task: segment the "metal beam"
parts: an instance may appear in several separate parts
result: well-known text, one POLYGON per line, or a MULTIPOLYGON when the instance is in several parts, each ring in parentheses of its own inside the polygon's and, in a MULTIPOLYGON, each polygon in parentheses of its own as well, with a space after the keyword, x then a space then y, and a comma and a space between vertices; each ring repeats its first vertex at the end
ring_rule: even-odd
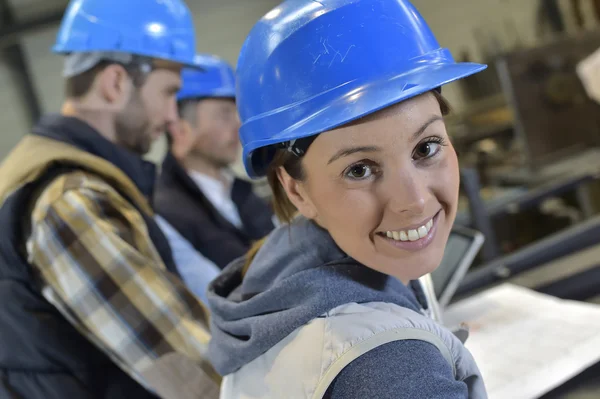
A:
POLYGON ((64 14, 64 8, 45 15, 31 19, 27 21, 15 22, 1 26, 0 29, 0 49, 3 49, 16 43, 18 43, 20 37, 34 32, 41 29, 59 24, 64 14))
POLYGON ((499 258, 470 272, 463 281, 456 294, 462 296, 490 285, 496 283, 523 272, 545 264, 551 261, 574 253, 600 243, 600 216, 596 216, 574 226, 560 231, 510 254, 499 258))
MULTIPOLYGON (((575 190, 589 182, 600 179, 600 175, 596 172, 586 170, 580 173, 575 173, 571 176, 561 178, 528 190, 521 194, 511 195, 496 201, 490 205, 485 205, 485 214, 492 219, 524 211, 538 206, 546 199, 564 194, 575 190)), ((587 197, 582 192, 580 201, 582 209, 586 219, 593 216, 593 207, 589 202, 587 197)), ((461 215, 456 221, 466 226, 475 225, 474 217, 470 215, 461 215)), ((470 177, 461 175, 462 181, 470 177)), ((467 195, 470 201, 472 198, 467 195)))
MULTIPOLYGON (((0 53, 3 59, 8 65, 13 76, 13 80, 17 86, 24 106, 28 113, 30 126, 36 123, 39 119, 41 115, 41 105, 35 87, 29 64, 22 46, 19 40, 16 40, 0 48, 0 53)), ((0 12, 1 20, 0 37, 4 40, 2 31, 14 34, 16 32, 24 32, 28 29, 23 30, 23 24, 17 24, 11 6, 7 0, 0 0, 0 12)))
POLYGON ((596 296, 600 293, 600 286, 598 283, 600 280, 600 265, 592 268, 552 283, 534 288, 536 291, 564 299, 584 301, 596 296))
POLYGON ((481 253, 482 258, 484 262, 488 262, 500 255, 500 251, 490 215, 483 200, 480 195, 481 186, 478 173, 475 169, 469 168, 464 168, 460 170, 461 176, 461 184, 469 202, 469 206, 470 220, 473 227, 484 235, 485 239, 481 253))

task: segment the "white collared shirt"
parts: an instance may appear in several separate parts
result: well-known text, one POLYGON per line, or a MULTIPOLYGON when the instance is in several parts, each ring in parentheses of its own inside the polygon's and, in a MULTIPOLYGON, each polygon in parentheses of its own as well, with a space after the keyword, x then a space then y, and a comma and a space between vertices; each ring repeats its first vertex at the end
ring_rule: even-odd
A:
POLYGON ((189 175, 198 186, 206 197, 223 217, 238 228, 242 228, 243 225, 237 208, 231 197, 231 191, 234 179, 233 175, 223 171, 223 175, 227 183, 223 185, 223 181, 219 180, 207 175, 194 171, 188 171, 189 175))
POLYGON ((168 241, 172 251, 173 260, 182 279, 188 288, 207 305, 208 302, 206 293, 209 283, 220 274, 220 269, 211 261, 200 253, 173 227, 163 218, 159 215, 155 215, 155 219, 168 241))

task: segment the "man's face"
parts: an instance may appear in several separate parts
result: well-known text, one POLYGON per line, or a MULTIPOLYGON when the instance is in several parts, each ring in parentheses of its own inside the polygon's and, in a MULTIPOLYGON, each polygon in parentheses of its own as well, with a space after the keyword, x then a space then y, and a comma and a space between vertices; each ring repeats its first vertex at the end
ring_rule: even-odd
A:
POLYGON ((208 98, 199 101, 197 105, 195 123, 190 124, 189 134, 191 135, 190 142, 190 150, 187 157, 199 157, 216 167, 226 167, 235 162, 239 154, 240 147, 239 134, 240 123, 235 103, 233 99, 208 98))
POLYGON ((169 125, 177 120, 177 113, 175 96, 181 86, 180 70, 176 67, 168 66, 162 67, 158 66, 155 70, 148 74, 142 86, 132 90, 128 103, 117 115, 115 123, 116 139, 119 144, 140 155, 144 155, 150 150, 152 143, 166 131, 169 125))

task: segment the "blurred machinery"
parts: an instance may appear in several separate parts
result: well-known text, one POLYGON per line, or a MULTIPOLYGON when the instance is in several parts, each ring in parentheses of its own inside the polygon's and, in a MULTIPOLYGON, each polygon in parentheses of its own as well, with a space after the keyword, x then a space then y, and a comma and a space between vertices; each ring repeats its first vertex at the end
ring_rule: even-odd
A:
POLYGON ((589 99, 575 71, 577 63, 600 47, 600 30, 569 37, 563 37, 543 46, 509 53, 497 60, 498 71, 504 93, 511 107, 514 117, 514 130, 520 146, 521 157, 519 174, 515 174, 513 169, 509 173, 512 178, 522 178, 524 183, 545 172, 544 168, 562 160, 575 156, 580 159, 587 154, 591 158, 599 154, 595 151, 600 145, 600 105, 589 99))
MULTIPOLYGON (((504 96, 489 96, 487 101, 479 101, 476 111, 460 117, 450 129, 461 157, 462 194, 468 205, 457 217, 457 224, 472 227, 482 232, 486 238, 476 266, 464 281, 459 291, 462 295, 541 266, 551 261, 577 252, 600 243, 600 217, 596 216, 600 203, 598 184, 600 176, 600 105, 589 99, 575 71, 577 63, 600 47, 600 30, 557 39, 535 48, 515 50, 498 56, 495 65, 504 96)), ((554 284, 554 293, 560 297, 591 296, 600 294, 600 279, 591 285, 588 270, 578 278, 588 280, 579 283, 554 284), (581 287, 588 287, 587 295, 577 291, 581 287)))

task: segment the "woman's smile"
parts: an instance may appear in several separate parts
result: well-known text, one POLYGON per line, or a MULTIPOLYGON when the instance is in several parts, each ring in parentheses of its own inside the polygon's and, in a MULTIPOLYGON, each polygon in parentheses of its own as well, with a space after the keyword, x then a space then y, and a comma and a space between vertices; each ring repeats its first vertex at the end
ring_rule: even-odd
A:
POLYGON ((438 221, 443 215, 443 211, 439 210, 434 216, 429 218, 422 222, 406 227, 398 229, 382 231, 375 234, 375 238, 383 241, 387 244, 399 249, 407 251, 418 251, 427 248, 432 242, 436 236, 438 221))

